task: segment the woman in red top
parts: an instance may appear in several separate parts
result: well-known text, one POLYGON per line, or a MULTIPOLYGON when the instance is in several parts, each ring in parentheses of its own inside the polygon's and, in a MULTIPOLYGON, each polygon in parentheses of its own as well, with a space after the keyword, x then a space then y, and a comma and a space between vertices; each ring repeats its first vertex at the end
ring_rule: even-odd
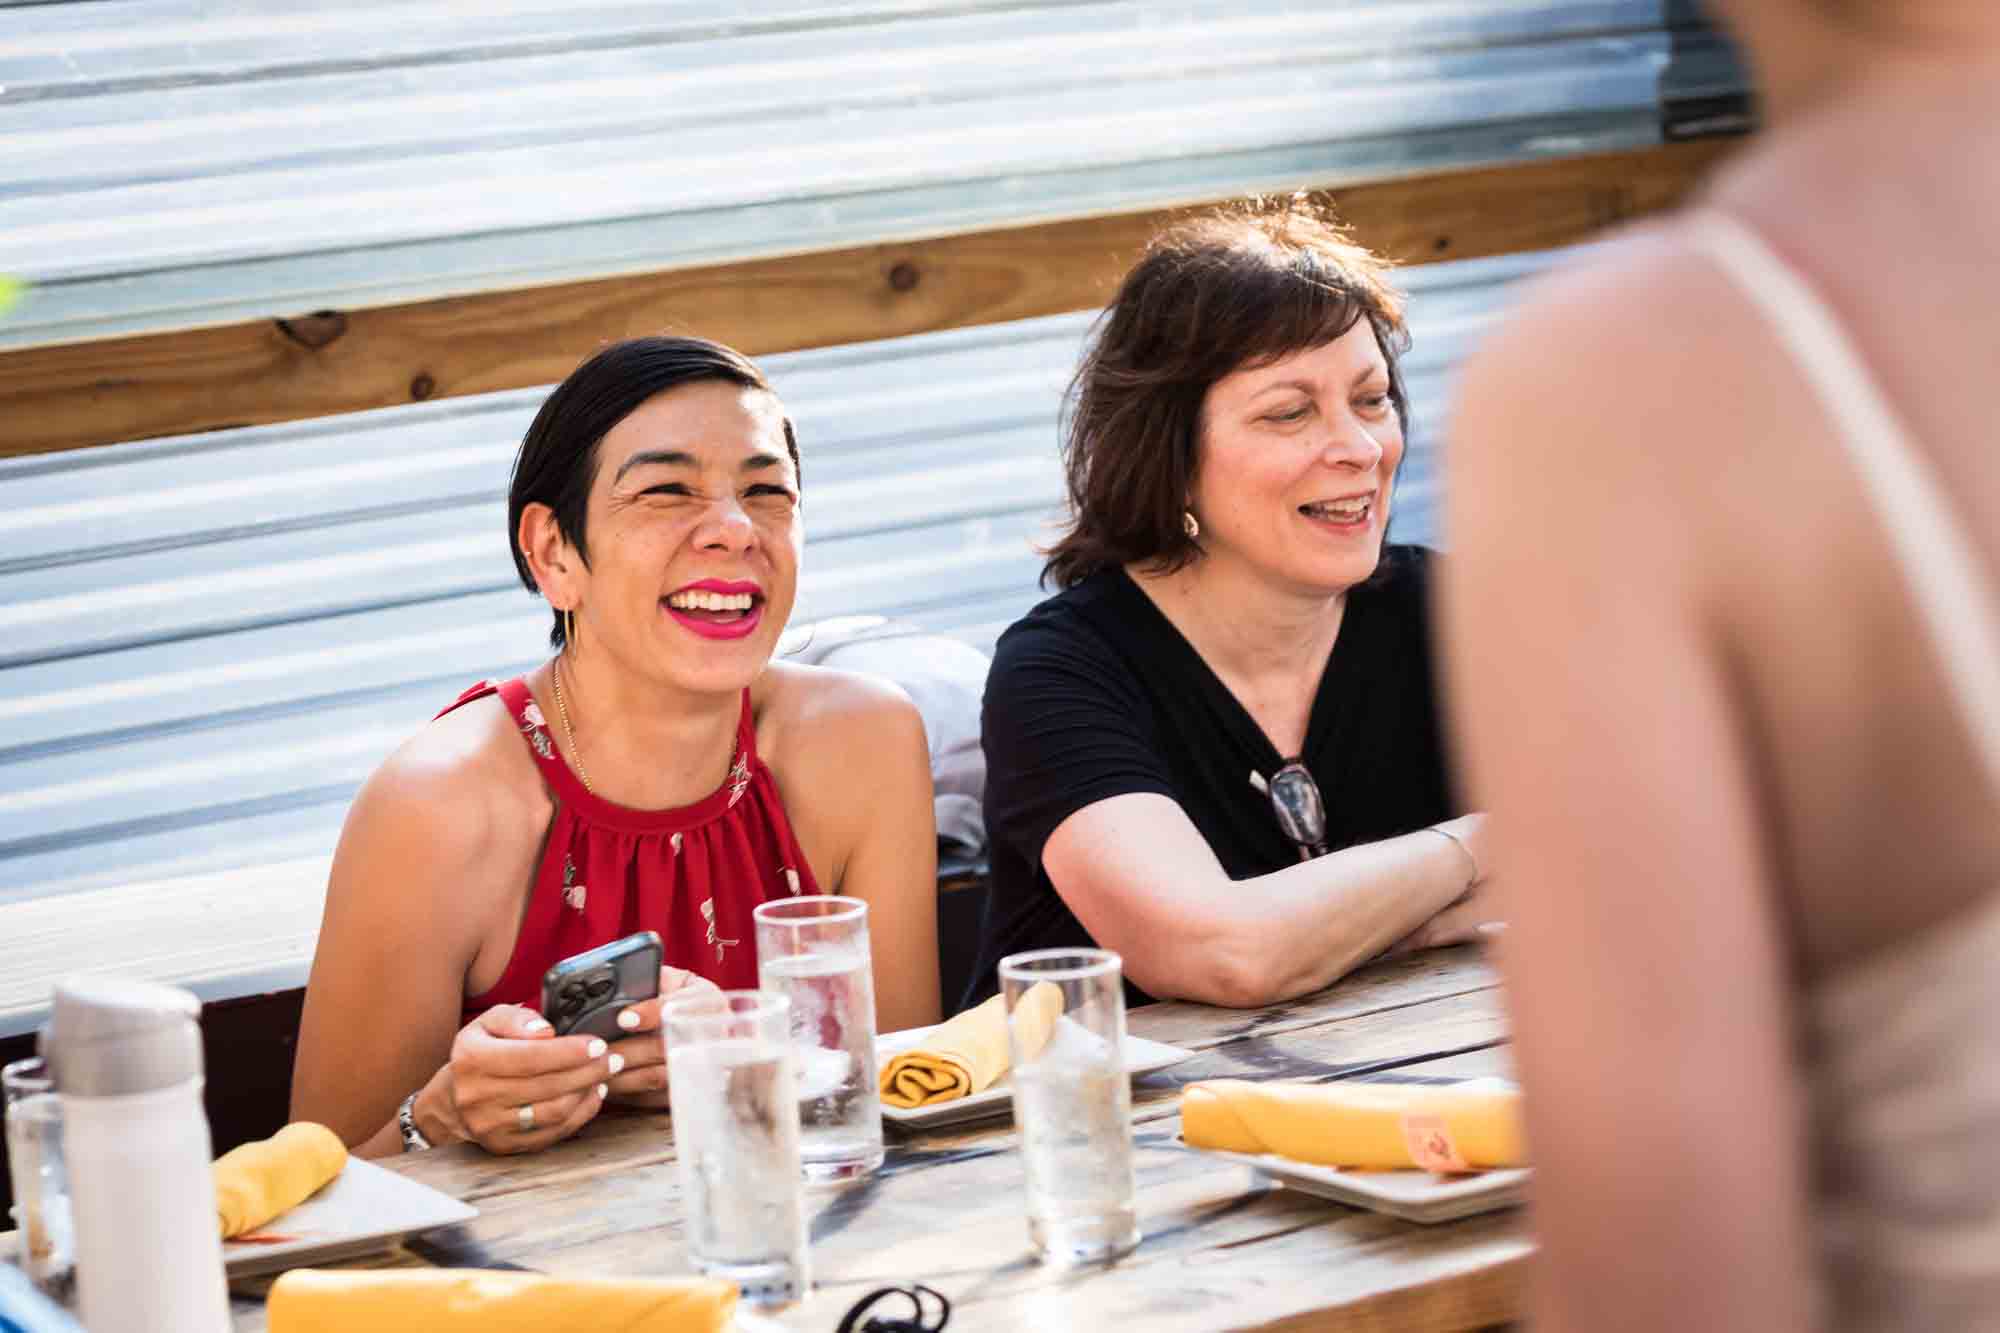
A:
POLYGON ((666 943, 662 996, 686 985, 756 986, 752 907, 788 893, 841 892, 869 901, 879 1027, 885 1031, 937 1021, 935 845, 927 749, 920 717, 896 688, 859 676, 771 661, 794 600, 802 542, 798 454, 792 426, 760 371, 735 351, 697 339, 647 338, 614 345, 593 356, 550 395, 525 437, 512 480, 509 519, 520 577, 554 607, 556 658, 517 680, 475 687, 390 757, 357 794, 336 853, 302 1024, 291 1111, 331 1126, 364 1156, 469 1138, 498 1153, 536 1150, 576 1132, 608 1099, 664 1108, 666 1076, 656 1000, 627 1010, 621 1041, 555 1036, 537 1010, 541 974, 561 958, 646 928, 666 943))

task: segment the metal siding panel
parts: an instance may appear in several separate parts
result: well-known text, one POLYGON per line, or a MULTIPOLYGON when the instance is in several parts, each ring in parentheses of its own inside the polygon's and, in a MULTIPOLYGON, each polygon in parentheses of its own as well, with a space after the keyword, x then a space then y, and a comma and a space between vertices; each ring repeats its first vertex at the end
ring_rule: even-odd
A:
POLYGON ((1740 79, 1726 53, 1690 63, 1690 28, 1670 25, 1660 0, 1351 0, 1348 4, 1242 3, 762 4, 739 16, 734 5, 225 5, 101 2, 0 12, 0 255, 37 284, 0 332, 0 347, 386 302, 1020 223, 1431 168, 1657 142, 1663 72, 1678 51, 1684 77, 1713 90, 1740 79))
MULTIPOLYGON (((324 852, 330 846, 354 786, 397 742, 475 679, 517 673, 546 654, 547 609, 516 586, 504 543, 503 494, 518 436, 547 390, 539 389, 0 464, 0 788, 0 901, 324 852), (359 567, 370 563, 428 598, 384 605, 359 567)), ((770 357, 765 364, 802 431, 809 543, 795 623, 860 613, 897 617, 989 650, 998 632, 1041 597, 1033 543, 1048 536, 1062 497, 1056 442, 1061 395, 1096 316, 1086 313, 770 357)), ((1425 266, 1404 271, 1414 340, 1405 363, 1416 423, 1396 501, 1392 538, 1435 542, 1440 428, 1456 367, 1517 289, 1554 256, 1528 255, 1425 266)))

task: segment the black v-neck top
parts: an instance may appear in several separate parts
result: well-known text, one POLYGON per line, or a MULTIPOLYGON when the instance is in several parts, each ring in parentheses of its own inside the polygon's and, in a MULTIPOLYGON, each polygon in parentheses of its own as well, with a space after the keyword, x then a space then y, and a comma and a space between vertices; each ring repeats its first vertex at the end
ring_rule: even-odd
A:
MULTIPOLYGON (((1160 793, 1179 803, 1233 880, 1258 876, 1298 862, 1298 851, 1277 826, 1268 798, 1248 781, 1252 770, 1268 777, 1284 758, 1192 646, 1123 570, 1102 571, 1040 604, 1000 637, 984 697, 982 737, 987 763, 984 803, 991 858, 991 885, 968 1005, 995 992, 997 961, 1016 951, 1094 943, 1040 865, 1045 840, 1070 814, 1110 797, 1130 793, 1160 793)), ((1313 704, 1302 757, 1322 791, 1333 849, 1402 834, 1459 813, 1444 752, 1427 619, 1432 552, 1417 546, 1388 546, 1374 578, 1349 590, 1339 634, 1313 704)), ((1150 999, 1128 983, 1128 1004, 1150 999)))

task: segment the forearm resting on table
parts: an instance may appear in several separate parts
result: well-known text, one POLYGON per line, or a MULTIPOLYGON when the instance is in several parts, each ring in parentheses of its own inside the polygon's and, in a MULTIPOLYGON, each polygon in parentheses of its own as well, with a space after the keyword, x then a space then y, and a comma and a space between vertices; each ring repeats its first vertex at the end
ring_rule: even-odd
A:
POLYGON ((1226 899, 1233 919, 1217 933, 1213 948, 1222 956, 1227 997, 1187 996, 1239 1008, 1267 1004, 1320 990, 1391 947, 1459 897, 1469 885, 1466 857, 1451 840, 1426 829, 1351 847, 1261 877, 1234 883, 1226 899))
POLYGON ((1231 881, 1191 825, 1164 827, 1153 821, 1166 813, 1139 805, 1154 798, 1117 798, 1130 803, 1122 811, 1087 809, 1052 836, 1043 857, 1052 880, 1093 938, 1123 955, 1126 976, 1152 995, 1234 1007, 1255 1007, 1319 990, 1408 935, 1466 891, 1471 873, 1465 852, 1451 839, 1428 829, 1350 848, 1244 881, 1231 881))

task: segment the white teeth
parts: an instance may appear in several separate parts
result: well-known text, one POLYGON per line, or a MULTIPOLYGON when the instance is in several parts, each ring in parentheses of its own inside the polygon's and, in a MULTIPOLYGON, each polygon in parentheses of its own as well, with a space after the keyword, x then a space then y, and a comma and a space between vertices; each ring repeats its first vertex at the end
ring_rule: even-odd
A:
POLYGON ((1304 507, 1310 512, 1327 515, 1343 519, 1353 519, 1363 517, 1370 511, 1372 504, 1372 497, 1361 497, 1344 501, 1315 503, 1304 507))
POLYGON ((685 610, 726 611, 730 610, 747 611, 752 607, 754 600, 753 595, 747 593, 725 594, 707 590, 685 590, 671 595, 667 600, 670 607, 685 610))

